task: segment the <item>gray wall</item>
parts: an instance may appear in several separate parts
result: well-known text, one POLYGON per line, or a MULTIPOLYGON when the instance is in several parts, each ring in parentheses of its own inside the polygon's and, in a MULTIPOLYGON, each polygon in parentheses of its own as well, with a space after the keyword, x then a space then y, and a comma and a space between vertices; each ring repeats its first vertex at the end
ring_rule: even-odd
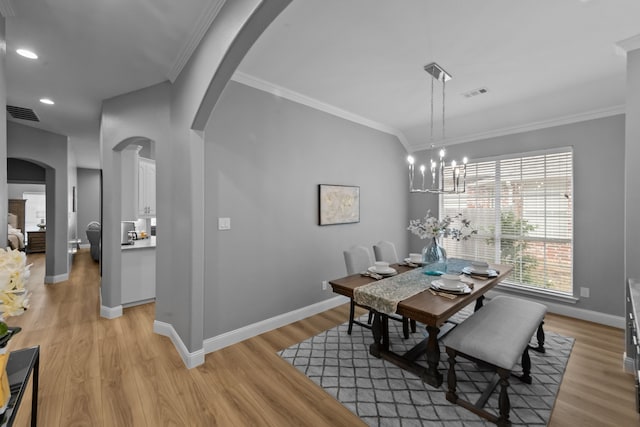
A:
MULTIPOLYGON (((7 141, 6 118, 6 88, 5 65, 6 49, 0 49, 0 159, 4 162, 7 157, 7 141)), ((0 168, 0 224, 7 224, 8 202, 8 198, 3 195, 7 195, 7 166, 0 168)), ((0 45, 6 46, 5 29, 5 18, 0 15, 0 45)), ((0 242, 7 242, 7 227, 0 227, 0 242)))
POLYGON ((45 282, 50 283, 67 280, 71 258, 69 254, 69 239, 76 235, 75 213, 71 212, 71 200, 70 195, 76 180, 75 175, 75 160, 69 152, 68 137, 11 122, 7 122, 7 156, 30 161, 45 167, 47 200, 47 216, 46 221, 47 227, 46 242, 47 248, 45 282))
POLYGON ((638 187, 639 177, 636 169, 640 155, 640 48, 627 53, 627 74, 626 131, 625 171, 626 183, 626 210, 625 223, 626 231, 625 235, 626 241, 626 278, 640 279, 640 220, 640 191, 638 187))
POLYGON ((45 184, 20 184, 8 183, 8 199, 23 199, 23 192, 46 192, 46 188, 45 184))
POLYGON ((321 281, 345 276, 346 272, 342 251, 354 244, 372 245, 381 239, 394 241, 400 254, 407 254, 408 234, 406 227, 408 196, 404 161, 406 151, 395 137, 376 131, 235 82, 229 82, 205 130, 205 212, 207 227, 203 230, 205 238, 205 337, 210 337, 321 301, 336 295, 321 289, 321 281), (360 186, 361 204, 361 223, 318 227, 318 185, 322 183, 360 186), (231 217, 231 231, 217 231, 217 217, 231 217))
MULTIPOLYGON (((573 272, 574 295, 578 296, 580 287, 590 287, 590 298, 581 298, 575 307, 618 316, 624 315, 624 194, 625 118, 621 115, 473 142, 448 147, 448 157, 457 158, 467 155, 471 160, 494 156, 560 147, 572 146, 574 154, 574 260, 573 272)), ((412 250, 420 250, 419 241, 411 240, 412 250)), ((437 212, 437 197, 431 206, 433 212, 437 212)), ((411 212, 416 213, 415 199, 412 198, 411 212)), ((428 152, 422 152, 423 157, 428 158, 428 152)))
POLYGON ((81 244, 89 244, 86 234, 86 226, 92 221, 101 221, 100 216, 100 169, 77 168, 77 175, 78 180, 77 191, 77 212, 78 236, 81 240, 81 244))
MULTIPOLYGON (((103 179, 102 255, 101 260, 102 269, 101 294, 103 307, 118 308, 121 304, 121 238, 120 234, 121 212, 121 171, 120 153, 122 149, 131 143, 137 143, 142 139, 153 140, 158 150, 166 150, 170 144, 169 113, 170 84, 166 82, 103 101, 101 135, 101 144, 103 179)), ((167 186, 158 188, 156 202, 160 203, 165 193, 171 191, 171 183, 167 186)), ((173 286, 173 283, 165 283, 162 276, 156 274, 158 285, 173 286)), ((163 174, 163 167, 157 164, 157 174, 163 174)), ((161 235, 162 231, 158 232, 158 247, 162 244, 161 235)), ((158 214, 158 223, 162 224, 162 215, 158 214)), ((173 264, 170 259, 167 264, 173 264)))

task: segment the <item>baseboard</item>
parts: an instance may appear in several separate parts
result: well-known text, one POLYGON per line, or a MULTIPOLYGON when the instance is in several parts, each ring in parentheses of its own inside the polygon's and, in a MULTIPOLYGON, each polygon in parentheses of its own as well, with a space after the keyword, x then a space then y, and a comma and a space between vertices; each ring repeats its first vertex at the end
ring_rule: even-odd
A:
POLYGON ((122 305, 121 305, 114 307, 109 307, 101 305, 100 310, 100 316, 104 318, 111 319, 118 318, 116 317, 121 317, 123 314, 123 309, 122 305))
POLYGON ((80 248, 85 249, 90 249, 91 246, 90 243, 81 243, 79 246, 80 248))
POLYGON ((634 360, 632 357, 628 357, 626 352, 624 352, 623 357, 623 368, 624 372, 635 375, 636 371, 635 370, 635 365, 634 360))
POLYGON ((203 364, 205 352, 202 349, 190 353, 171 324, 155 320, 153 326, 153 331, 160 335, 166 336, 170 339, 183 361, 186 367, 190 369, 203 364))
POLYGON ((345 296, 337 296, 290 312, 257 322, 229 332, 210 338, 204 340, 203 345, 205 353, 209 353, 237 343, 244 340, 303 319, 341 305, 349 301, 345 296))
MULTIPOLYGON (((536 300, 520 296, 518 298, 530 299, 528 300, 539 302, 547 306, 548 311, 552 313, 600 324, 621 329, 625 329, 625 321, 623 316, 617 316, 608 314, 561 304, 554 303, 548 301, 536 300)), ((487 292, 487 297, 494 295, 502 294, 501 292, 494 290, 487 292)))
POLYGON ((51 284, 59 283, 60 282, 66 281, 69 279, 69 275, 70 274, 66 273, 65 274, 50 276, 45 276, 44 281, 44 283, 51 284))

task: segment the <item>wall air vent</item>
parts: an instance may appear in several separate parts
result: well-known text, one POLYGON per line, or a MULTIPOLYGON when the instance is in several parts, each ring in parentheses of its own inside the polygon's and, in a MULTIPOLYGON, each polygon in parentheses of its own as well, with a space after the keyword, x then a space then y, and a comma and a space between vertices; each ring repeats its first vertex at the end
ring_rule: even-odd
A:
POLYGON ((476 96, 483 94, 485 94, 489 91, 488 90, 486 87, 482 87, 482 88, 475 89, 468 92, 461 94, 466 98, 468 98, 476 96))
POLYGON ((28 108, 20 107, 10 105, 6 105, 6 109, 13 118, 23 120, 39 122, 40 121, 38 117, 32 109, 28 108))

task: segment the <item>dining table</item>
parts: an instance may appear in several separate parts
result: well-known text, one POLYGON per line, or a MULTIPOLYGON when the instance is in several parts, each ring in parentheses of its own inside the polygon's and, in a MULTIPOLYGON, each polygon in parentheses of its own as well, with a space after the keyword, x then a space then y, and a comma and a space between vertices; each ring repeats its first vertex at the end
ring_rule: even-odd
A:
POLYGON ((443 375, 439 372, 440 356, 439 339, 456 325, 448 320, 468 305, 475 303, 474 309, 479 310, 486 293, 493 288, 511 273, 513 267, 502 264, 489 264, 488 274, 463 274, 471 268, 471 260, 457 259, 449 259, 445 265, 446 273, 458 275, 469 285, 464 294, 446 293, 433 289, 433 281, 439 280, 438 271, 434 272, 429 265, 424 266, 408 263, 397 263, 390 266, 396 270, 398 274, 387 277, 381 277, 364 272, 329 281, 333 292, 354 299, 360 305, 370 309, 374 313, 372 327, 373 342, 369 345, 369 351, 372 356, 386 360, 416 375, 429 385, 439 387, 443 381, 443 375), (391 349, 389 331, 389 316, 395 314, 403 316, 425 325, 427 336, 404 354, 396 353, 391 349), (425 356, 426 364, 421 360, 425 356))

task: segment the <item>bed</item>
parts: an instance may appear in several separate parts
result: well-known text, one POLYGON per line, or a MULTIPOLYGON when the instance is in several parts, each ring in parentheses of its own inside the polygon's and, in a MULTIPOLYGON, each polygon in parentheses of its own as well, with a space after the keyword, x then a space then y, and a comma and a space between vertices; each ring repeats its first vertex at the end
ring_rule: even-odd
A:
POLYGON ((8 246, 13 249, 25 250, 24 239, 25 215, 25 204, 26 200, 20 199, 9 199, 8 208, 8 246))

